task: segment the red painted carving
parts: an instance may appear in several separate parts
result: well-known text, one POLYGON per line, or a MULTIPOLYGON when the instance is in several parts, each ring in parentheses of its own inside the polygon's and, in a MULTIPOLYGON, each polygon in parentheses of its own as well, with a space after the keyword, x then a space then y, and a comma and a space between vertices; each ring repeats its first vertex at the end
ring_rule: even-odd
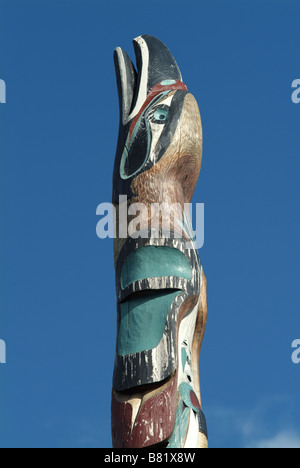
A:
POLYGON ((142 403, 134 422, 132 421, 133 409, 130 402, 118 401, 118 396, 113 393, 112 400, 112 428, 113 446, 116 448, 142 448, 160 443, 169 438, 174 429, 176 410, 176 391, 177 383, 176 378, 173 378, 169 385, 162 391, 149 397, 146 393, 142 398, 142 403))
POLYGON ((196 408, 199 409, 201 409, 201 406, 198 399, 196 395, 192 390, 190 393, 190 397, 192 405, 196 408))

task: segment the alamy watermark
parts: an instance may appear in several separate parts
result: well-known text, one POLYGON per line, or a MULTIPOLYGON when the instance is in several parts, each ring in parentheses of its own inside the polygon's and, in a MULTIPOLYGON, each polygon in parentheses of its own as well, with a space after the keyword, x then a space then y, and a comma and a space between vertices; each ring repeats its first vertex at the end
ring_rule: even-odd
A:
POLYGON ((169 232, 170 237, 177 239, 183 238, 191 240, 187 242, 187 249, 202 248, 204 244, 204 203, 191 204, 186 202, 183 207, 180 203, 153 203, 149 205, 142 203, 129 203, 126 195, 119 196, 119 205, 117 206, 111 203, 103 203, 99 204, 96 211, 96 215, 101 217, 97 224, 96 229, 97 236, 101 239, 112 238, 126 239, 130 237, 135 239, 140 238, 158 238, 162 230, 166 238, 169 232))
POLYGON ((300 339, 295 339, 292 343, 292 348, 293 350, 291 358, 292 358, 292 362, 295 364, 300 364, 300 339))
POLYGON ((299 104, 300 102, 300 79, 293 80, 292 87, 294 90, 291 97, 294 104, 299 104))
POLYGON ((6 345, 5 341, 0 339, 0 364, 6 364, 6 345))
POLYGON ((4 80, 2 79, 0 79, 0 103, 5 104, 6 102, 6 84, 4 80))

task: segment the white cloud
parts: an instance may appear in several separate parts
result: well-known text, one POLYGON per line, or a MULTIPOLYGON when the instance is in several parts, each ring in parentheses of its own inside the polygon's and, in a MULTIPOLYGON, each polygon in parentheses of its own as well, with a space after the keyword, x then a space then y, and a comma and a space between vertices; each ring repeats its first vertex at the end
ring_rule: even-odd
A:
POLYGON ((300 435, 293 431, 282 431, 273 437, 254 442, 254 443, 249 445, 249 448, 265 448, 269 449, 278 448, 300 448, 300 435))
POLYGON ((299 422, 295 416, 295 403, 291 397, 283 396, 270 396, 259 401, 251 407, 225 407, 215 406, 207 409, 208 428, 211 428, 211 441, 213 447, 225 447, 230 446, 252 448, 300 448, 300 429, 299 422))

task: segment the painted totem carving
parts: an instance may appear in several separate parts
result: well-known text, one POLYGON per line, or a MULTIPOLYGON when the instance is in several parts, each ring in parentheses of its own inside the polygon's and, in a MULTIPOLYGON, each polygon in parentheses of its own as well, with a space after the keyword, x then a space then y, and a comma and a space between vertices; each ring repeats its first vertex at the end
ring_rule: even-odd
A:
POLYGON ((125 210, 129 216, 120 225, 114 245, 118 317, 116 353, 112 397, 112 438, 114 448, 137 448, 157 446, 175 448, 207 447, 207 434, 205 418, 201 406, 198 361, 206 323, 206 281, 197 251, 194 245, 189 214, 185 204, 190 203, 200 172, 202 156, 202 125, 197 103, 183 82, 180 71, 172 55, 165 45, 156 38, 145 35, 134 40, 137 71, 126 53, 118 47, 114 54, 120 105, 120 125, 113 180, 113 200, 119 222, 125 210), (138 210, 139 216, 134 229, 130 224, 138 210))

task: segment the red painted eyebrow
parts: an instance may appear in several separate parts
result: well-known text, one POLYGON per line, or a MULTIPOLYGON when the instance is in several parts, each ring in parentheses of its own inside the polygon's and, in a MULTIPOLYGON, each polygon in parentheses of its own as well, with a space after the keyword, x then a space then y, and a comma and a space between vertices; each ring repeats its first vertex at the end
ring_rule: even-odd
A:
POLYGON ((163 84, 159 83, 152 88, 149 93, 146 100, 140 110, 136 117, 134 119, 130 127, 129 132, 129 138, 128 143, 130 143, 133 131, 141 115, 148 105, 153 99, 155 97, 164 91, 181 90, 188 91, 187 87, 184 83, 180 81, 177 81, 173 84, 161 85, 163 84))

